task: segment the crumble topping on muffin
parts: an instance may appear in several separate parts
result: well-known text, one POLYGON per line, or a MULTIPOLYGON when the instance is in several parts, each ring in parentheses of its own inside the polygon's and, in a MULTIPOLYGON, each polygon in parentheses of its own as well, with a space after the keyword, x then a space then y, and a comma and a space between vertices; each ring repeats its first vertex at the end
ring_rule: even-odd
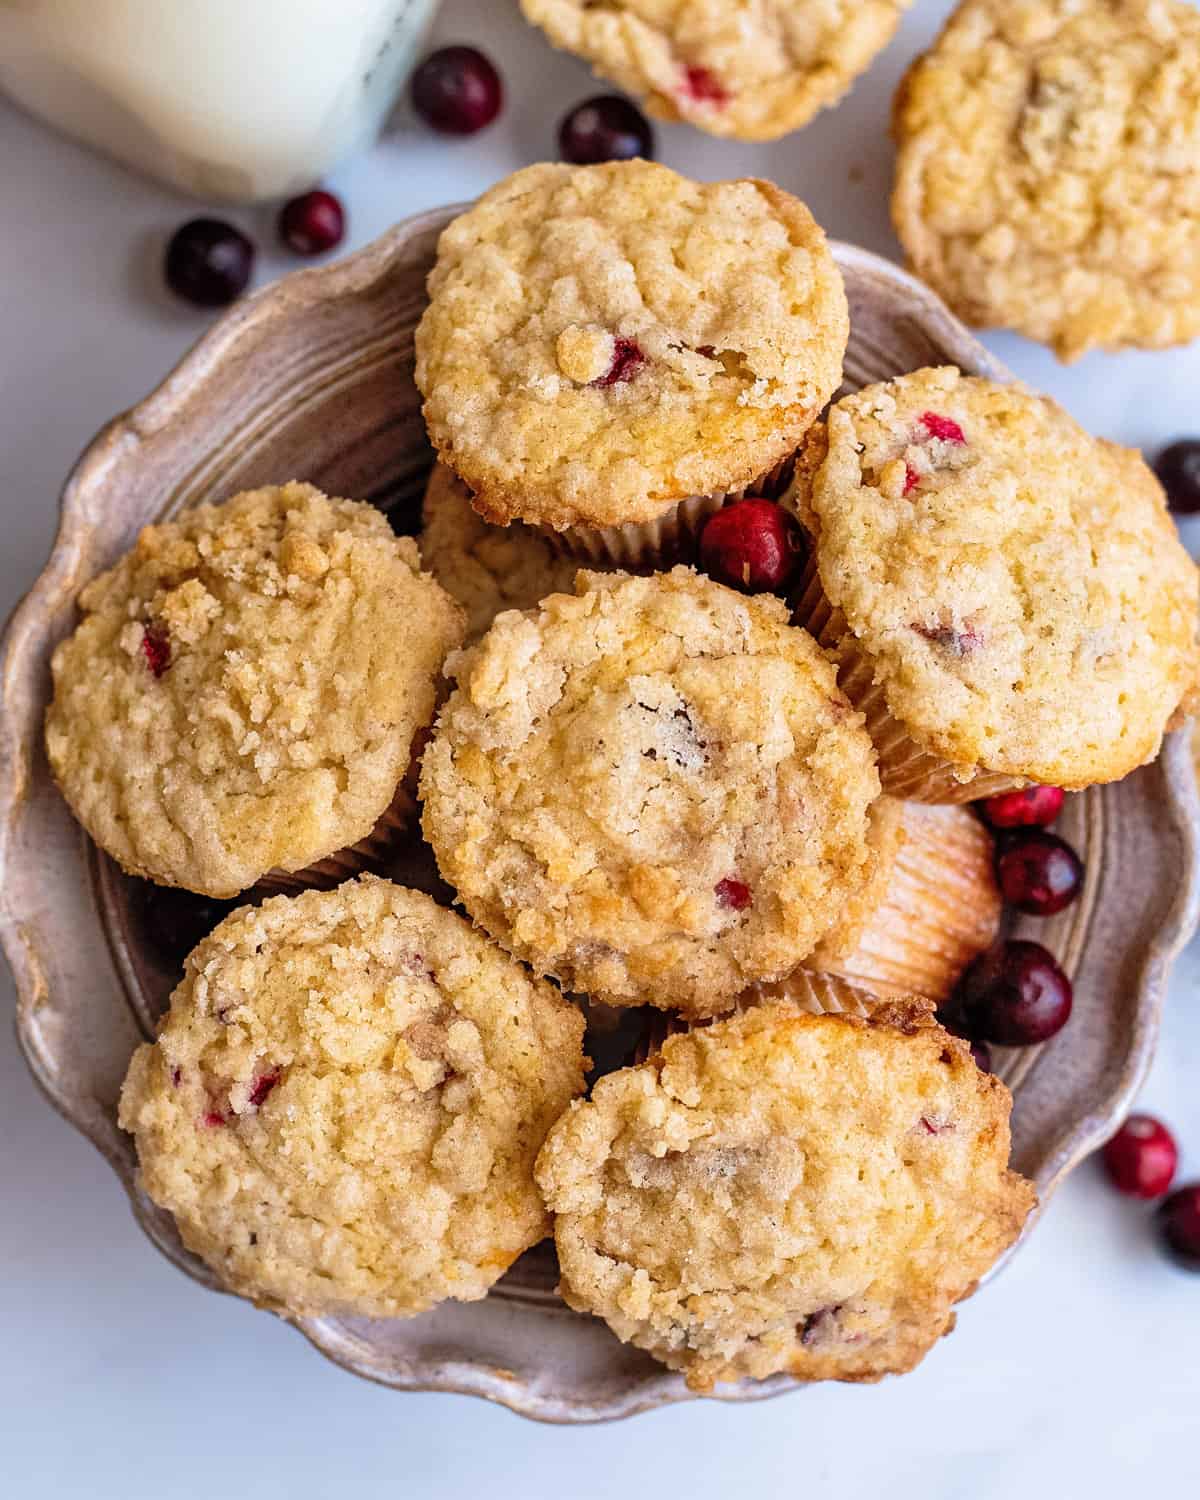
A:
POLYGON ((132 551, 81 591, 81 625, 53 653, 54 695, 45 726, 49 759, 68 803, 97 843, 130 873, 219 897, 234 896, 274 869, 295 872, 370 834, 409 768, 414 737, 433 718, 437 676, 446 654, 463 640, 462 611, 421 568, 415 542, 394 537, 385 518, 368 504, 328 498, 311 486, 295 483, 243 493, 223 505, 198 507, 165 524, 145 527, 132 551))
POLYGON ((790 453, 838 384, 849 325, 844 289, 823 234, 802 202, 759 180, 699 184, 652 163, 633 161, 585 167, 545 164, 524 168, 494 188, 444 230, 429 283, 430 302, 416 333, 416 376, 431 437, 442 458, 473 491, 476 510, 501 525, 515 519, 559 529, 650 521, 686 498, 746 486, 790 453))
POLYGON ((871 664, 892 716, 922 748, 936 753, 968 775, 977 767, 1068 788, 1116 780, 1157 755, 1163 733, 1195 681, 1198 574, 1177 536, 1159 487, 1140 454, 1091 437, 1052 401, 1027 390, 941 368, 920 370, 842 399, 808 440, 789 499, 814 538, 816 567, 826 600, 843 615, 846 638, 871 664))
POLYGON ((899 148, 892 217, 913 266, 964 317, 977 325, 1010 327, 1049 344, 1067 361, 1093 348, 1161 347, 1189 340, 1200 331, 1200 19, 1193 5, 1163 0, 964 0, 931 51, 914 64, 896 99, 895 128, 899 148))
POLYGON ((576 1101, 548 1136, 537 1163, 537 1180, 553 1213, 564 1296, 573 1308, 601 1316, 621 1339, 645 1349, 706 1392, 718 1381, 786 1372, 802 1379, 872 1380, 911 1369, 953 1324, 953 1309, 1017 1236, 1035 1200, 1031 1185, 1008 1169, 1010 1096, 1001 1081, 976 1069, 967 1045, 933 1023, 927 1001, 878 1006, 868 1020, 845 1014, 814 1015, 774 1002, 666 1039, 657 1055, 598 1081, 590 1101, 576 1101))
POLYGON ((584 1085, 583 1016, 548 984, 534 979, 466 922, 421 894, 369 876, 330 892, 312 891, 237 910, 193 951, 156 1043, 137 1050, 122 1092, 119 1123, 135 1135, 143 1183, 151 1198, 174 1215, 185 1243, 239 1293, 296 1316, 336 1312, 378 1317, 411 1316, 446 1298, 478 1300, 519 1254, 548 1233, 549 1222, 532 1179, 533 1161, 549 1127, 584 1085))
POLYGON ((786 605, 772 597, 743 597, 684 568, 650 578, 580 573, 575 596, 551 595, 534 612, 502 614, 479 644, 447 664, 457 682, 422 761, 423 826, 443 872, 475 920, 513 952, 564 985, 616 1004, 650 1003, 705 1015, 728 1008, 738 991, 758 979, 781 978, 807 956, 869 874, 868 811, 879 790, 870 741, 835 683, 833 670, 810 637, 789 625, 786 605))
POLYGON ((496 615, 504 610, 530 608, 550 593, 572 591, 579 564, 556 554, 545 537, 518 522, 504 528, 487 523, 471 506, 470 490, 440 461, 432 469, 424 499, 419 543, 422 561, 441 586, 467 613, 467 643, 477 640, 490 626, 496 615))

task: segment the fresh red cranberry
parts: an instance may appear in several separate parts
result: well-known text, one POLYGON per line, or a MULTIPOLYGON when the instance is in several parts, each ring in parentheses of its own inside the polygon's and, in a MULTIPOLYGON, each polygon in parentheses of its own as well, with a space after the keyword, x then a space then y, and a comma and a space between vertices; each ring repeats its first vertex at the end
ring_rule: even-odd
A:
POLYGON ((655 147, 653 131, 647 119, 632 102, 618 95, 601 95, 586 100, 573 108, 561 121, 558 134, 560 154, 567 162, 582 165, 637 158, 653 159, 655 147))
POLYGON ((725 87, 711 71, 701 66, 687 66, 684 70, 683 88, 685 93, 696 101, 722 105, 728 102, 729 94, 725 87))
POLYGON ((503 101, 503 86, 497 70, 487 57, 474 48, 459 45, 442 48, 428 56, 413 73, 410 86, 413 107, 427 124, 440 133, 459 135, 473 134, 491 124, 500 112, 503 101))
POLYGON ((171 664, 171 647, 169 638, 162 627, 151 624, 144 628, 141 646, 143 656, 153 676, 157 679, 162 677, 171 664))
POLYGON ((752 895, 748 886, 740 881, 728 877, 720 880, 714 888, 719 905, 738 911, 746 909, 752 902, 752 895))
POLYGON ((138 882, 140 889, 137 903, 142 927, 149 941, 162 957, 173 966, 179 966, 193 949, 237 904, 232 901, 221 901, 177 888, 155 886, 147 882, 138 882))
POLYGON ((1154 470, 1165 492, 1171 510, 1183 514, 1193 514, 1200 510, 1200 440, 1184 439, 1171 444, 1160 453, 1154 465, 1154 470))
POLYGON ((906 462, 905 479, 903 494, 906 498, 921 484, 922 474, 910 463, 906 462))
POLYGON ((345 214, 340 200, 328 191, 314 190, 287 201, 281 210, 278 223, 278 231, 281 241, 297 255, 308 257, 321 254, 337 246, 343 238, 345 230, 345 214))
POLYGON ((1159 1233, 1165 1248, 1178 1265, 1187 1270, 1200 1271, 1200 1181, 1186 1184, 1177 1189, 1159 1205, 1155 1215, 1159 1233))
POLYGON ((966 440, 962 429, 957 421, 942 415, 927 410, 920 418, 922 424, 930 436, 939 440, 963 444, 966 440))
POLYGON ((266 1074, 261 1075, 254 1080, 249 1095, 249 1105, 256 1109, 261 1106, 279 1081, 281 1075, 280 1070, 276 1069, 266 1074))
POLYGON ((216 219, 198 218, 184 223, 174 234, 168 244, 165 261, 165 279, 171 290, 182 299, 202 307, 221 307, 232 303, 247 287, 253 270, 255 255, 254 244, 234 226, 216 219))
POLYGON ((590 383, 595 388, 607 388, 617 384, 627 383, 636 377, 647 361, 645 354, 634 340, 618 337, 614 341, 614 349, 609 369, 590 383))
POLYGON ((700 540, 700 560, 702 568, 717 581, 750 593, 782 590, 794 577, 799 567, 803 548, 801 533, 790 515, 774 501, 753 497, 733 502, 713 514, 704 525, 700 540))
POLYGON ((1065 797, 1062 788, 1045 785, 1035 785, 1023 789, 996 795, 976 804, 982 816, 992 828, 1001 829, 1035 826, 1045 827, 1053 823, 1060 813, 1065 797))
POLYGON ((1073 996, 1071 982, 1048 951, 1036 942, 1014 939, 998 943, 971 962, 960 981, 957 999, 968 1035, 973 1039, 1006 1046, 1024 1046, 1047 1041, 1066 1024, 1072 1009, 1073 996))
POLYGON ((998 846, 995 863, 998 884, 1006 902, 1022 912, 1045 917, 1060 912, 1077 899, 1083 884, 1085 867, 1071 846, 1054 834, 1040 828, 1008 834, 998 846))
POLYGON ((1146 1114, 1132 1114, 1103 1148, 1103 1161, 1110 1180, 1120 1192, 1137 1198, 1152 1199, 1160 1197, 1169 1190, 1177 1166, 1178 1152, 1174 1137, 1160 1121, 1146 1114))

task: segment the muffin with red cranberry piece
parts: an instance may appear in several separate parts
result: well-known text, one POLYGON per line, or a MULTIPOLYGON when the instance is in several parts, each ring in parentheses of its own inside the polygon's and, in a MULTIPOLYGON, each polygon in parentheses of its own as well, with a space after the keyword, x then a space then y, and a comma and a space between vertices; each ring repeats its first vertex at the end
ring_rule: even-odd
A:
POLYGON ((848 1014, 810 1014, 786 1003, 768 1003, 670 1037, 646 1061, 599 1080, 589 1101, 575 1101, 550 1133, 535 1165, 537 1180, 553 1214, 563 1296, 573 1308, 602 1317, 615 1333, 683 1374, 694 1391, 710 1391, 717 1382, 785 1373, 803 1380, 869 1381, 911 1369, 954 1323, 953 1309, 1016 1238, 1035 1200, 1032 1186, 1008 1168, 1010 1096, 1001 1081, 976 1069, 967 1045, 935 1025, 927 1001, 878 1004, 868 1019, 848 1014))
POLYGON ((774 140, 806 124, 819 110, 836 102, 890 40, 909 0, 762 0, 751 6, 743 0, 609 0, 600 7, 587 0, 521 0, 524 13, 557 46, 581 56, 661 119, 686 122, 713 135, 751 141, 774 140))
POLYGON ((578 563, 559 555, 543 535, 519 522, 506 527, 491 525, 472 508, 469 489, 440 461, 432 470, 425 493, 419 542, 422 562, 442 587, 467 612, 467 642, 478 639, 502 610, 530 608, 550 593, 572 591, 578 563))
POLYGON ((767 182, 696 183, 652 162, 628 161, 589 166, 535 164, 497 185, 443 231, 429 284, 430 302, 416 333, 416 376, 431 437, 444 462, 472 489, 476 510, 496 524, 520 521, 545 529, 570 551, 597 561, 637 567, 690 553, 699 524, 731 494, 741 494, 786 461, 841 379, 849 316, 842 281, 822 232, 803 203, 767 182))
POLYGON ((142 1184, 153 1201, 173 1215, 185 1245, 209 1264, 229 1289, 291 1315, 411 1316, 446 1298, 480 1299, 515 1258, 550 1230, 531 1170, 548 1128, 584 1086, 583 1018, 551 985, 535 979, 466 922, 423 895, 369 876, 332 890, 277 897, 229 915, 191 954, 156 1042, 135 1052, 120 1098, 120 1123, 136 1140, 142 1184))
POLYGON ((790 625, 784 602, 765 596, 745 597, 683 568, 650 577, 580 573, 575 595, 551 595, 534 611, 501 614, 480 643, 447 664, 457 682, 424 755, 420 785, 425 832, 444 876, 475 920, 514 954, 567 987, 616 1005, 647 1003, 699 1015, 727 1010, 741 989, 791 972, 833 927, 872 871, 869 810, 879 791, 873 752, 859 718, 837 688, 832 668, 810 636, 790 625))
POLYGON ((1091 437, 1055 403, 1021 386, 927 368, 842 398, 809 436, 787 500, 811 536, 811 554, 798 593, 797 617, 837 656, 841 688, 864 713, 878 751, 884 789, 893 795, 935 802, 977 799, 1032 781, 1073 789, 1116 780, 1153 758, 1196 679, 1198 574, 1177 536, 1161 490, 1140 454, 1091 437))
POLYGON ((281 884, 330 882, 383 857, 414 804, 404 786, 417 736, 432 721, 441 662, 463 639, 460 608, 421 567, 415 542, 394 536, 385 518, 369 504, 327 497, 310 485, 294 483, 244 493, 219 506, 202 506, 142 531, 133 550, 80 594, 82 622, 53 655, 54 697, 45 723, 49 763, 72 810, 101 848, 132 874, 215 897, 233 896, 267 877, 281 884))

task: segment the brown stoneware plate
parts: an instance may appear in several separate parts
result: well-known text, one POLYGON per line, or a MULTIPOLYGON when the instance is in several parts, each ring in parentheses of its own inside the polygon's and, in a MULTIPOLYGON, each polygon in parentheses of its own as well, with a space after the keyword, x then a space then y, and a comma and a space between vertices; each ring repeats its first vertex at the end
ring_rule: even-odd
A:
MULTIPOLYGON (((454 209, 412 218, 346 261, 289 276, 228 312, 149 399, 108 426, 87 450, 64 488, 60 531, 49 563, 9 625, 4 645, 0 715, 0 933, 17 982, 19 1039, 32 1071, 52 1103, 96 1145, 115 1170, 146 1233, 176 1265, 211 1286, 211 1274, 182 1248, 171 1222, 138 1189, 132 1141, 116 1128, 116 1100, 128 1059, 166 1002, 174 977, 145 940, 138 888, 91 846, 55 791, 41 745, 52 646, 72 628, 80 585, 131 546, 140 527, 201 501, 221 500, 249 486, 297 478, 384 506, 399 530, 412 529, 430 457, 412 377, 413 335, 438 234, 454 209)), ((1077 1010, 1067 1028, 1047 1045, 999 1061, 1015 1095, 1015 1165, 1036 1181, 1043 1204, 1067 1172, 1105 1137, 1124 1114, 1148 1066, 1171 962, 1195 924, 1197 798, 1186 735, 1176 734, 1158 761, 1119 784, 1070 799, 1062 830, 1088 862, 1086 889, 1075 907, 1028 930, 1054 950, 1075 980, 1077 1010)), ((396 1388, 476 1393, 534 1418, 571 1423, 618 1417, 689 1397, 682 1381, 557 1300, 552 1252, 544 1245, 525 1255, 482 1303, 443 1305, 413 1320, 303 1319, 296 1325, 321 1352, 351 1371, 396 1388)), ((845 379, 850 388, 939 361, 1004 378, 1006 373, 926 289, 888 263, 855 247, 837 245, 853 312, 845 379)), ((790 1378, 718 1388, 719 1400, 751 1401, 796 1387, 790 1378)), ((430 862, 414 847, 394 874, 431 888, 430 862)))

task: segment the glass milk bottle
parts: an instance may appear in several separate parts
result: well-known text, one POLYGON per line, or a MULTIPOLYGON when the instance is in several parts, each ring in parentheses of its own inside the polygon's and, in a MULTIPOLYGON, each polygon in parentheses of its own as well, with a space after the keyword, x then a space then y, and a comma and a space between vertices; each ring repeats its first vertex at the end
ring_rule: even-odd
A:
POLYGON ((284 197, 308 188, 336 162, 376 135, 413 63, 437 0, 0 0, 0 88, 30 112, 61 131, 157 178, 206 199, 249 200, 284 197))

